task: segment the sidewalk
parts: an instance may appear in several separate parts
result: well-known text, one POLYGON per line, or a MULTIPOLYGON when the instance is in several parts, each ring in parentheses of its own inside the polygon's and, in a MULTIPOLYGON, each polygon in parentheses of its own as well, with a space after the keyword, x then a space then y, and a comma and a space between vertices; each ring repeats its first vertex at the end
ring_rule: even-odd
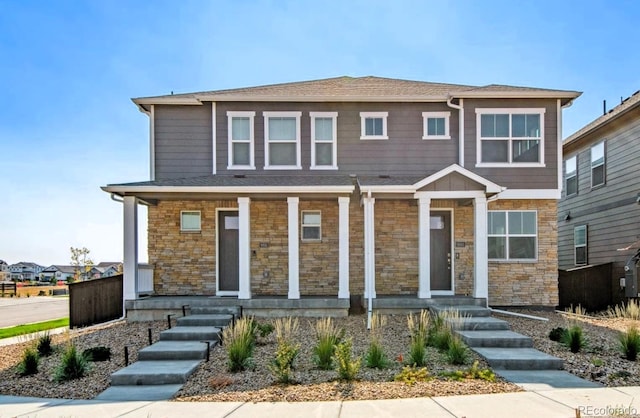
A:
POLYGON ((595 416, 599 417, 627 415, 640 416, 640 387, 619 387, 615 388, 581 389, 557 389, 529 392, 408 399, 365 401, 350 401, 290 403, 188 402, 109 402, 90 400, 75 400, 24 398, 0 395, 0 417, 28 416, 33 417, 89 417, 93 418, 110 417, 211 417, 215 418, 288 417, 350 417, 362 418, 385 417, 427 417, 506 418, 519 417, 572 418, 577 416, 576 409, 580 411, 581 417, 595 416))

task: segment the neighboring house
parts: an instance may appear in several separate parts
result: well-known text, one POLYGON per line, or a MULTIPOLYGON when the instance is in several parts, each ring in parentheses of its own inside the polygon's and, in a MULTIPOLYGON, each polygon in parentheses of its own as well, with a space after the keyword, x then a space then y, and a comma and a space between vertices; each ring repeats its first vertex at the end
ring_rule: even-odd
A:
POLYGON ((64 281, 73 280, 74 276, 75 276, 76 266, 68 265, 51 265, 42 271, 41 275, 45 280, 50 281, 54 280, 57 281, 64 281))
POLYGON ((18 262, 20 263, 13 264, 8 267, 12 280, 21 281, 31 281, 39 279, 39 275, 45 268, 45 267, 32 262, 18 262))
POLYGON ((122 273, 122 263, 118 262, 101 262, 94 266, 100 273, 100 277, 109 277, 117 275, 122 273))
POLYGON ((8 265, 4 260, 0 260, 0 281, 5 281, 10 279, 10 275, 8 267, 8 265))
POLYGON ((624 266, 640 247, 640 185, 638 171, 640 160, 640 92, 636 92, 620 104, 567 138, 563 143, 564 165, 564 190, 558 206, 559 240, 559 268, 564 269, 613 262, 613 279, 625 277, 624 266))
POLYGON ((154 268, 153 282, 155 295, 212 295, 236 297, 240 303, 260 296, 294 300, 315 296, 345 301, 352 296, 401 297, 423 300, 438 296, 467 295, 486 300, 491 306, 526 305, 555 306, 558 302, 556 209, 562 185, 561 129, 562 109, 579 96, 580 92, 497 85, 473 86, 410 81, 375 77, 339 78, 217 91, 132 99, 150 119, 151 181, 106 185, 102 190, 124 198, 124 265, 125 299, 136 299, 137 225, 137 202, 148 205, 148 260, 154 268))

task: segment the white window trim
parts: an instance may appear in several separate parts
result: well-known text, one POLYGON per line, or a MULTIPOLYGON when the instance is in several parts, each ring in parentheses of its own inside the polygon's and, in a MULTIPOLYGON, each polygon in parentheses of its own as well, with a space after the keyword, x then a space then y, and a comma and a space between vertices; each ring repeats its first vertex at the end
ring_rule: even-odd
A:
MULTIPOLYGON (((255 111, 227 111, 228 145, 228 164, 227 169, 231 170, 238 169, 255 170, 254 149, 255 149, 254 145, 255 141, 254 136, 254 125, 255 111), (250 129, 249 133, 250 155, 250 161, 249 165, 233 165, 233 143, 232 134, 233 136, 232 127, 232 121, 234 117, 238 117, 249 118, 249 125, 250 129)), ((237 141, 240 143, 244 143, 246 141, 237 141)))
POLYGON ((603 140, 590 147, 590 166, 591 188, 597 188, 606 185, 606 147, 605 140, 603 140), (602 144, 603 150, 603 159, 602 164, 594 165, 593 158, 593 148, 601 144, 602 144), (593 169, 598 167, 603 165, 603 179, 602 183, 595 185, 593 183, 593 169))
POLYGON ((565 189, 565 195, 566 197, 573 196, 578 194, 577 180, 578 164, 578 160, 576 155, 573 156, 565 160, 565 185, 564 183, 565 189), (576 189, 575 193, 569 194, 568 193, 568 189, 567 184, 569 179, 571 179, 572 178, 576 178, 576 189), (567 169, 567 163, 571 160, 575 160, 575 171, 573 171, 571 175, 566 171, 567 169))
POLYGON ((423 140, 442 140, 451 139, 450 132, 450 116, 451 112, 422 112, 423 120, 423 140), (444 135, 428 135, 428 120, 436 118, 444 118, 445 130, 444 135))
POLYGON ((322 241, 322 210, 302 210, 300 216, 301 229, 300 230, 300 237, 301 241, 306 242, 318 242, 322 241), (320 215, 320 220, 319 224, 312 224, 304 225, 304 213, 314 213, 320 215), (308 238, 304 238, 304 227, 315 227, 319 228, 319 238, 310 239, 308 238))
MULTIPOLYGON (((544 150, 545 140, 545 128, 544 117, 546 110, 545 108, 476 108, 476 167, 545 167, 545 163, 544 158, 545 154, 544 150), (513 140, 521 139, 511 137, 511 115, 518 114, 540 114, 540 162, 534 163, 492 162, 484 163, 481 160, 482 141, 481 132, 481 116, 484 114, 509 114, 509 138, 487 138, 487 140, 503 140, 508 141, 508 155, 510 160, 512 157, 512 146, 513 140)), ((533 138, 521 138, 524 140, 533 138)), ((559 142, 562 139, 558 138, 559 142)))
POLYGON ((490 237, 506 237, 505 246, 505 258, 496 259, 488 258, 488 262, 507 262, 530 263, 534 263, 538 262, 539 237, 538 220, 538 210, 489 210, 488 213, 505 212, 505 225, 506 229, 505 234, 492 234, 487 230, 487 239, 490 237), (509 225, 508 221, 510 212, 524 212, 535 213, 536 219, 536 227, 535 234, 509 234, 509 225), (509 250, 509 237, 535 237, 535 258, 527 259, 516 259, 508 258, 509 250))
POLYGON ((360 112, 361 122, 361 140, 388 140, 387 125, 388 112, 360 112), (381 118, 383 131, 382 135, 366 135, 366 124, 365 122, 367 118, 381 118))
POLYGON ((302 169, 301 162, 301 132, 300 121, 302 112, 284 111, 263 111, 264 123, 264 145, 265 149, 264 152, 265 156, 264 167, 265 170, 297 170, 302 169), (270 143, 286 143, 291 144, 291 141, 270 141, 268 136, 269 130, 269 117, 296 118, 296 165, 269 165, 269 157, 270 143))
MULTIPOLYGON (((337 122, 338 112, 310 112, 311 124, 311 164, 310 169, 317 170, 338 170, 337 161, 337 122), (332 165, 316 165, 316 144, 317 143, 315 135, 315 118, 332 118, 332 165)), ((318 141, 318 143, 330 143, 327 141, 318 141)))
POLYGON ((587 225, 580 225, 575 227, 574 228, 574 265, 581 266, 588 265, 588 229, 587 225), (577 229, 584 229, 585 233, 585 243, 577 246, 575 239, 577 229), (584 247, 585 249, 585 262, 578 264, 577 261, 577 248, 584 247))
POLYGON ((197 210, 182 210, 180 213, 180 231, 183 232, 201 232, 202 228, 202 220, 201 211, 197 210), (198 214, 199 218, 199 228, 195 229, 185 229, 183 225, 183 216, 185 213, 198 214))

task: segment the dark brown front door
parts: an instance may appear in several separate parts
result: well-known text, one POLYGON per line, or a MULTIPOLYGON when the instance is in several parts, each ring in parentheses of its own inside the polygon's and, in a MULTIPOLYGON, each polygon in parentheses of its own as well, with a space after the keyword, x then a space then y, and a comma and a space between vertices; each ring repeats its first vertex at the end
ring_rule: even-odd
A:
POLYGON ((451 213, 444 211, 432 211, 430 215, 430 282, 432 291, 452 291, 451 258, 451 213))
POLYGON ((239 288, 239 260, 238 255, 239 247, 238 222, 239 220, 237 211, 220 211, 218 215, 218 274, 218 292, 237 292, 239 288))

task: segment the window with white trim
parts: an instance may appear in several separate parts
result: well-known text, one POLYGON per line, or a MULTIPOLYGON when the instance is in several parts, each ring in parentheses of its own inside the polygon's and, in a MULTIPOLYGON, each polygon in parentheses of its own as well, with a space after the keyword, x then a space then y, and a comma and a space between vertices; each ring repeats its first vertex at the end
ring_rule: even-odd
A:
POLYGON ((263 112, 265 127, 265 169, 301 169, 300 130, 300 124, 301 112, 263 112))
POLYGON ((591 147, 591 188, 595 187, 605 184, 605 145, 604 141, 603 141, 591 147))
POLYGON ((227 111, 228 125, 228 169, 255 169, 254 158, 254 122, 255 112, 227 111))
POLYGON ((301 227, 302 231, 301 235, 302 241, 317 241, 321 240, 321 211, 301 211, 301 227))
POLYGON ((311 169, 337 169, 337 112, 310 112, 311 122, 311 169))
POLYGON ((360 112, 361 122, 361 140, 384 140, 388 139, 387 130, 387 122, 388 112, 360 112))
POLYGON ((489 211, 488 216, 488 258, 491 260, 525 260, 529 261, 537 259, 537 211, 489 211))
POLYGON ((180 216, 180 223, 181 231, 186 232, 196 232, 201 231, 201 211, 181 211, 180 216))
POLYGON ((575 265, 587 265, 587 225, 582 225, 574 227, 574 257, 575 265))
POLYGON ((566 196, 569 196, 577 194, 577 156, 573 156, 565 161, 565 192, 566 196))
POLYGON ((544 165, 544 117, 545 109, 476 109, 477 119, 477 166, 511 166, 536 167, 544 165))
POLYGON ((423 129, 423 139, 450 139, 449 124, 450 112, 422 112, 424 128, 423 129))

